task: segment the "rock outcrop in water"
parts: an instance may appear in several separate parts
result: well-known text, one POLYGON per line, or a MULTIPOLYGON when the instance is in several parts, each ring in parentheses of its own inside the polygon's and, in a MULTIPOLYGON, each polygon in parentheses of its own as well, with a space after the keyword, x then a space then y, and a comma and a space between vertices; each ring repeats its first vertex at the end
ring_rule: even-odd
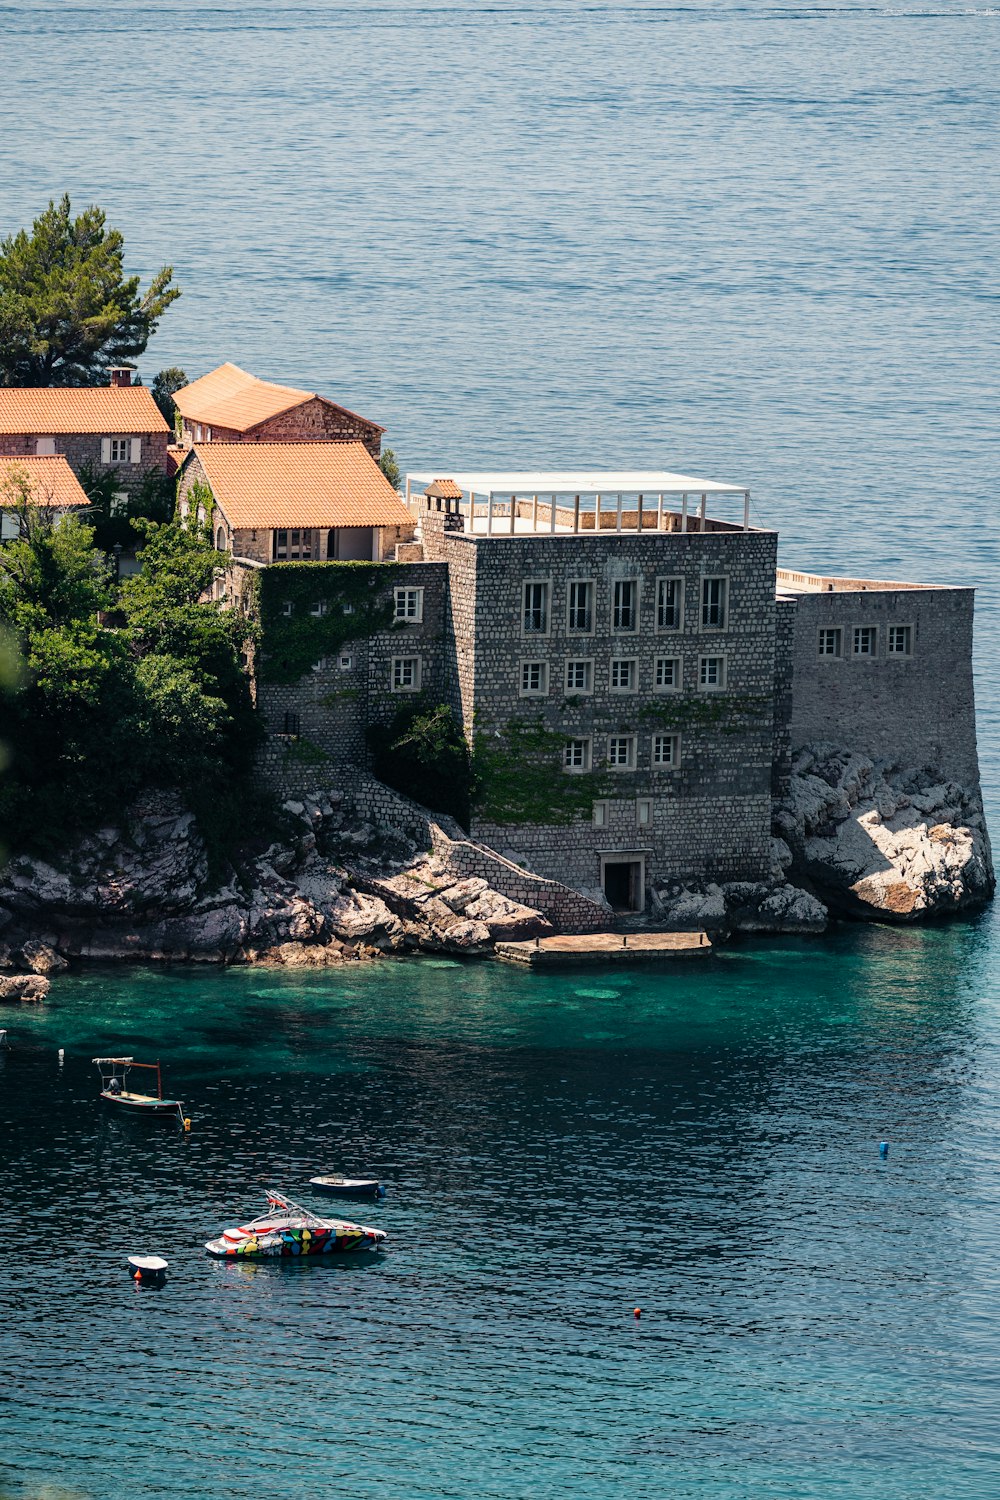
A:
POLYGON ((789 795, 776 810, 775 829, 790 849, 789 876, 816 892, 833 911, 855 918, 905 923, 972 909, 989 901, 996 885, 980 793, 967 790, 928 771, 895 766, 835 747, 818 746, 802 749, 794 758, 789 795))

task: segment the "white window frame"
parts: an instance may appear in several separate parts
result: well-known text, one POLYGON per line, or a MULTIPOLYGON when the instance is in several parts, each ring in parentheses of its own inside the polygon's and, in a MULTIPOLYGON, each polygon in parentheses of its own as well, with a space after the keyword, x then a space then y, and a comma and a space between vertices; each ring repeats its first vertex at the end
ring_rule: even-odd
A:
POLYGON ((653 680, 652 685, 654 693, 665 694, 681 692, 683 688, 683 658, 679 656, 656 656, 653 663, 653 680), (661 664, 672 663, 674 668, 674 682, 669 684, 659 682, 661 664))
POLYGON ((415 587, 403 586, 395 589, 394 594, 394 618, 397 623, 414 624, 419 624, 423 621, 424 587, 415 587))
POLYGON ((684 580, 682 575, 663 575, 656 578, 656 623, 655 628, 657 634, 678 633, 683 629, 684 617, 684 580), (677 594, 677 624, 672 626, 661 624, 662 604, 661 596, 664 590, 664 585, 671 584, 676 584, 677 594))
POLYGON ((328 605, 327 601, 322 599, 313 602, 310 608, 310 616, 316 618, 324 617, 328 611, 328 605))
POLYGON ((609 770, 619 772, 635 772, 637 765, 637 736, 634 734, 608 735, 607 762, 609 770), (617 742, 623 742, 627 747, 627 758, 624 762, 612 759, 612 746, 617 742))
POLYGON ((355 662, 353 654, 341 654, 338 660, 338 666, 341 671, 345 671, 353 669, 355 662))
POLYGON ((647 827, 652 825, 652 798, 637 798, 635 804, 635 815, 636 825, 640 827, 647 827))
POLYGON ((420 656, 408 655, 404 656, 392 656, 391 661, 391 669, 390 682, 391 691, 395 693, 419 692, 421 687, 422 667, 422 660, 420 656), (413 681, 405 684, 402 680, 402 670, 405 664, 413 664, 413 681))
POLYGON ((706 653, 699 656, 697 685, 700 692, 715 692, 724 691, 727 685, 728 665, 726 656, 722 653, 706 653), (719 681, 715 683, 707 683, 704 679, 705 664, 711 661, 717 661, 721 664, 719 681))
POLYGON ((601 800, 593 803, 592 812, 592 822, 594 827, 606 827, 608 824, 610 811, 609 802, 605 800, 601 800))
POLYGON ((610 659, 608 680, 609 686, 609 692, 619 695, 636 693, 638 689, 638 657, 621 657, 615 656, 610 659), (627 686, 615 685, 616 668, 626 667, 627 686))
POLYGON ((905 660, 913 657, 913 644, 915 632, 913 624, 909 622, 901 624, 894 622, 886 626, 886 655, 895 660, 905 660), (892 634, 895 629, 909 633, 905 636, 907 645, 905 650, 894 649, 892 643, 892 634))
POLYGON ((130 439, 126 436, 114 435, 109 438, 108 463, 130 463, 131 445, 130 439))
POLYGON ((565 662, 564 671, 564 690, 567 695, 589 695, 593 693, 594 673, 594 658, 570 658, 565 662), (569 674, 571 666, 585 666, 587 670, 588 685, 584 687, 571 686, 569 679, 569 674))
POLYGON ((681 758, 681 736, 679 732, 669 731, 661 731, 651 736, 650 749, 650 763, 653 771, 672 771, 679 769, 681 758), (670 760, 657 759, 657 742, 666 742, 670 746, 670 760))
POLYGON ((292 600, 284 600, 282 603, 282 608, 281 612, 284 617, 289 617, 293 615, 294 611, 294 606, 292 600))
POLYGON ((563 751, 563 770, 568 774, 584 774, 590 771, 592 767, 593 753, 592 738, 587 736, 572 736, 567 739, 563 751), (577 764, 570 764, 569 756, 576 753, 576 747, 580 747, 581 763, 577 764))
POLYGON ((109 508, 109 514, 113 517, 127 514, 129 501, 129 494, 125 491, 117 490, 111 493, 109 508))
POLYGON ((699 619, 701 632, 722 632, 728 629, 729 611, 729 576, 722 574, 702 575, 700 582, 699 619), (721 598, 718 606, 706 602, 706 587, 717 584, 721 586, 721 598), (706 622, 706 611, 719 608, 721 615, 720 623, 706 622))
MULTIPOLYGON (((522 580, 521 603, 521 638, 534 639, 548 638, 551 630, 551 580, 542 578, 527 578, 522 580), (528 628, 528 589, 541 588, 543 592, 543 607, 544 627, 539 629, 528 628)), ((536 612, 532 606, 532 615, 536 612)))
POLYGON ((546 660, 534 658, 524 658, 519 661, 518 668, 518 695, 523 698, 539 698, 548 696, 549 690, 549 666, 546 660), (539 669, 539 687, 533 688, 525 685, 525 679, 528 671, 535 668, 539 669))
POLYGON ((817 656, 819 660, 841 660, 843 656, 843 628, 839 626, 826 626, 818 628, 817 637, 817 656), (836 637, 836 650, 831 652, 824 649, 824 639, 825 635, 832 635, 836 637))
POLYGON ((594 580, 585 578, 574 578, 567 581, 566 608, 566 633, 573 636, 593 636, 595 629, 595 601, 596 589, 594 580), (587 616, 589 623, 585 628, 572 624, 572 608, 571 601, 574 588, 581 588, 586 589, 587 601, 587 616))
POLYGON ((55 456, 56 452, 56 441, 54 436, 38 436, 35 440, 35 452, 36 456, 55 456))
POLYGON ((312 672, 317 673, 329 669, 329 657, 323 656, 312 664, 312 672))
POLYGON ((878 626, 869 624, 853 626, 851 642, 852 646, 852 657, 864 660, 875 660, 878 656, 878 626), (860 632, 869 632, 873 648, 869 651, 862 651, 858 649, 860 632))
POLYGON ((611 596, 611 632, 616 635, 633 635, 637 633, 639 624, 640 592, 640 581, 638 577, 618 578, 612 581, 611 596), (622 607, 618 602, 618 592, 626 585, 631 585, 633 592, 633 604, 632 608, 633 624, 626 626, 617 623, 622 607))

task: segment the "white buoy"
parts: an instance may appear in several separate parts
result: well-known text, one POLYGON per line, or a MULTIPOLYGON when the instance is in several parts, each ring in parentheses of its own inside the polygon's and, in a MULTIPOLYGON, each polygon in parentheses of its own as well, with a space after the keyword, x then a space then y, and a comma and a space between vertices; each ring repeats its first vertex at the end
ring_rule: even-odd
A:
POLYGON ((63 1048, 58 1049, 58 1061, 60 1066, 63 1066, 65 1053, 63 1048))

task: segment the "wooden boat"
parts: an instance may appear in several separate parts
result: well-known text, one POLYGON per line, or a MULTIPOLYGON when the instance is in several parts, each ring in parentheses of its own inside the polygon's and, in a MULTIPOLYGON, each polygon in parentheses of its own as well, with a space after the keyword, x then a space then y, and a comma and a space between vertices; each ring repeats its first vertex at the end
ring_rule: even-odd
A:
POLYGON ((352 1178, 338 1174, 322 1175, 309 1178, 309 1184, 316 1192, 330 1196, 349 1197, 383 1197, 384 1192, 378 1180, 373 1178, 352 1178))
POLYGON ((323 1219, 278 1193, 267 1193, 269 1208, 268 1213, 241 1226, 223 1230, 217 1239, 205 1243, 207 1252, 217 1258, 297 1257, 355 1251, 378 1251, 387 1232, 344 1221, 323 1219))
POLYGON ((92 1059, 102 1076, 100 1098, 133 1115, 148 1117, 174 1117, 185 1123, 182 1101, 163 1098, 160 1063, 138 1063, 131 1057, 100 1057, 92 1059), (157 1095, 139 1093, 127 1088, 127 1075, 134 1068, 155 1070, 157 1079, 157 1095))

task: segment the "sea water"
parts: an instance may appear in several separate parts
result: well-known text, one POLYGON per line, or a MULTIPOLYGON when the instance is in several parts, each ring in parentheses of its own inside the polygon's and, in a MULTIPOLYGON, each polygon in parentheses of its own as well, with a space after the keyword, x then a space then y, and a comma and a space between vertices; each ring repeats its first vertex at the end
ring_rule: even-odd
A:
MULTIPOLYGON (((550 975, 412 961, 317 975, 173 970, 89 971, 58 982, 45 1008, 7 1010, 14 1051, 0 1055, 0 1148, 7 1208, 0 1238, 0 1482, 19 1495, 53 1484, 94 1500, 255 1492, 372 1497, 668 1496, 715 1500, 991 1499, 999 1491, 997 1240, 998 937, 992 914, 930 930, 846 929, 823 941, 747 942, 691 969, 550 975), (267 1186, 306 1196, 309 1175, 377 1170, 389 1196, 355 1211, 391 1234, 385 1254, 361 1265, 232 1266, 207 1259, 203 1241, 257 1211, 267 1186), (162 1059, 193 1127, 129 1123, 101 1110, 91 1056, 117 1050, 162 1059), (126 1255, 164 1253, 172 1266, 162 1291, 129 1282, 126 1255)), ((655 465, 750 485, 756 523, 779 527, 785 565, 978 586, 977 687, 987 807, 998 827, 996 529, 998 10, 964 3, 700 4, 212 4, 17 0, 0 6, 0 234, 29 222, 51 195, 104 204, 144 277, 170 261, 184 290, 142 362, 144 376, 176 363, 194 377, 227 357, 260 374, 324 392, 382 422, 405 468, 655 465)))

